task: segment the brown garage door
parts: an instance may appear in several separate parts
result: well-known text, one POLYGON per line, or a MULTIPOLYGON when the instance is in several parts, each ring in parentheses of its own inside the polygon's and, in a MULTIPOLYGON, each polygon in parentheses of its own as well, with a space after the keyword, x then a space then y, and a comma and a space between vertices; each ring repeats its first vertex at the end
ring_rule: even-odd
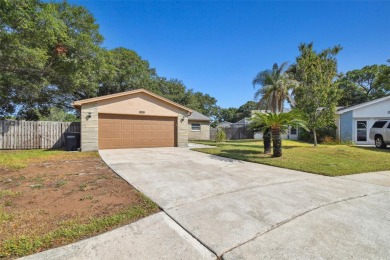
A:
POLYGON ((176 118, 164 117, 135 116, 104 114, 99 114, 99 132, 98 130, 99 138, 99 149, 133 148, 152 147, 174 147, 176 138, 176 118))

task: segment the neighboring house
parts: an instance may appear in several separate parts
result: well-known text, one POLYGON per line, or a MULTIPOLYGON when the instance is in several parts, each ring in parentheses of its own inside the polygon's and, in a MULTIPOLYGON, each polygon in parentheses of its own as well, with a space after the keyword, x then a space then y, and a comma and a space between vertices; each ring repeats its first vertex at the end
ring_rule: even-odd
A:
POLYGON ((188 132, 188 139, 191 140, 210 140, 210 118, 196 111, 192 111, 192 113, 188 118, 188 125, 189 123, 188 132))
POLYGON ((336 123, 337 129, 336 136, 338 140, 344 141, 351 141, 357 144, 374 144, 374 140, 368 138, 369 131, 372 126, 377 120, 384 119, 390 119, 390 96, 381 98, 357 105, 350 107, 339 109, 336 113, 336 123))
POLYGON ((235 123, 232 124, 232 127, 244 127, 249 126, 250 122, 250 118, 249 117, 245 117, 247 118, 244 118, 240 120, 235 123))
POLYGON ((72 104, 75 108, 81 111, 81 151, 92 151, 100 149, 132 148, 151 147, 187 147, 189 128, 188 118, 193 111, 190 109, 143 89, 131 91, 125 92, 76 101, 72 104))
MULTIPOLYGON (((281 138, 284 139, 294 140, 298 140, 299 133, 299 129, 295 128, 296 127, 289 126, 287 131, 281 135, 281 138)), ((263 139, 263 135, 262 132, 255 132, 254 135, 254 139, 261 140, 263 139)), ((253 118, 255 112, 261 112, 265 113, 267 111, 263 110, 252 110, 251 113, 253 118)))
MULTIPOLYGON (((281 137, 283 139, 294 140, 298 140, 298 129, 294 127, 289 126, 288 130, 287 132, 282 134, 281 137)), ((254 139, 261 140, 263 139, 263 135, 262 132, 257 132, 255 133, 254 134, 254 139)))
POLYGON ((232 123, 227 121, 223 121, 225 122, 221 122, 217 124, 217 128, 220 127, 231 127, 232 123))

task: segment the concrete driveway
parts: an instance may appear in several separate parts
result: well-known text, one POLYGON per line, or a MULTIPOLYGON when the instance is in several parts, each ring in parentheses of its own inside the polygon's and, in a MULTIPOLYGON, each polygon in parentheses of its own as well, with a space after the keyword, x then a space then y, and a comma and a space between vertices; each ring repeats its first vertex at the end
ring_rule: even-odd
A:
POLYGON ((213 156, 180 148, 156 148, 146 149, 105 150, 99 152, 103 159, 110 167, 131 184, 153 200, 181 227, 217 256, 226 259, 246 259, 339 258, 390 259, 390 171, 372 174, 353 175, 340 178, 333 178, 213 156))

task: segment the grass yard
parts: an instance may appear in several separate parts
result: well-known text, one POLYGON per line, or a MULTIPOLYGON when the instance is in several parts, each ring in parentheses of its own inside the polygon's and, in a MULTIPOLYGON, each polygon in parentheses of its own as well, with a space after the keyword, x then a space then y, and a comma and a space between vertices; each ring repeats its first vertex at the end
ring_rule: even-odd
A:
POLYGON ((390 149, 380 149, 368 147, 360 147, 344 145, 320 145, 315 147, 311 144, 295 141, 287 140, 283 140, 283 156, 279 158, 274 158, 270 155, 263 154, 263 142, 259 140, 236 140, 223 143, 216 143, 212 141, 200 141, 196 143, 218 146, 215 148, 200 148, 192 149, 200 152, 236 159, 280 167, 329 176, 336 176, 368 172, 390 170, 390 149))
POLYGON ((74 242, 112 229, 132 222, 138 219, 159 211, 157 205, 141 194, 107 167, 97 153, 83 153, 48 150, 26 150, 24 151, 0 151, 0 257, 11 258, 27 255, 47 249, 74 242))

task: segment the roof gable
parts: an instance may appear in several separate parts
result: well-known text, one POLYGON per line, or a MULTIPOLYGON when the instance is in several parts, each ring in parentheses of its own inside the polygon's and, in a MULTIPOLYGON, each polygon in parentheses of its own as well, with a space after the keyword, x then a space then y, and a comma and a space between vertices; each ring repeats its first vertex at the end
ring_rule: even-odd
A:
POLYGON ((210 118, 198 112, 193 110, 191 115, 188 118, 188 120, 199 121, 211 121, 210 118))
POLYGON ((73 107, 77 108, 75 109, 80 109, 82 105, 95 102, 122 97, 135 94, 142 93, 146 94, 162 101, 179 108, 192 114, 192 110, 186 107, 153 93, 148 91, 144 89, 137 89, 137 90, 122 92, 109 95, 102 96, 93 98, 85 99, 73 102, 73 107))

